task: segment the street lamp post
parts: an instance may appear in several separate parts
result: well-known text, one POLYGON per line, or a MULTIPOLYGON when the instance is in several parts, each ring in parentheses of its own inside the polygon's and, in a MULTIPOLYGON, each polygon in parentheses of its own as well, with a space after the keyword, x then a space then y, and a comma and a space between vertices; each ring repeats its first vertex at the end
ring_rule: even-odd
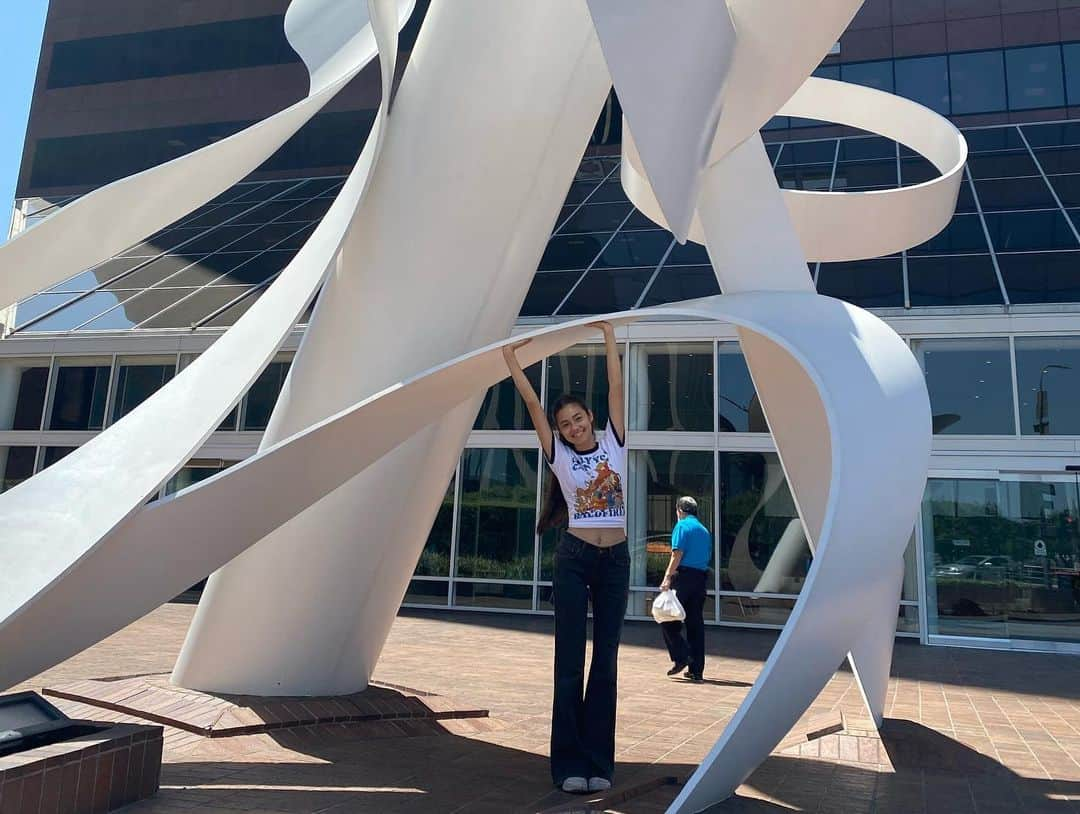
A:
POLYGON ((1039 386, 1036 392, 1034 433, 1039 434, 1049 434, 1049 421, 1048 398, 1044 385, 1045 376, 1048 370, 1055 369, 1071 370, 1071 366, 1064 364, 1058 364, 1054 363, 1043 366, 1040 372, 1039 386))

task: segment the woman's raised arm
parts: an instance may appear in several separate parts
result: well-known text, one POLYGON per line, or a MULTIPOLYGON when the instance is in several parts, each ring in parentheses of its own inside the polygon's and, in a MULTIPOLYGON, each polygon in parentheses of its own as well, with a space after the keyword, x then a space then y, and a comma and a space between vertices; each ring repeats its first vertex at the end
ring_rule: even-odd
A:
POLYGON ((622 366, 619 355, 613 327, 607 320, 592 324, 602 331, 605 343, 608 386, 609 390, 608 395, 609 417, 611 425, 617 436, 621 446, 625 444, 624 393, 622 366))
POLYGON ((549 462, 552 457, 553 432, 539 398, 525 374, 516 356, 516 350, 532 341, 527 339, 502 348, 502 352, 513 381, 519 394, 524 402, 546 458, 549 462))

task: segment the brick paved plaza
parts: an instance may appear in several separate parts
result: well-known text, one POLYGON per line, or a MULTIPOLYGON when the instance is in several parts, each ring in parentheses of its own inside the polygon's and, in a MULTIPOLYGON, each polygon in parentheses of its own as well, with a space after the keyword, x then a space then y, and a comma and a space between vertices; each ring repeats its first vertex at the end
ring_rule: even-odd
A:
MULTIPOLYGON (((428 812, 605 811, 639 814, 662 812, 678 790, 652 781, 671 776, 684 779, 711 746, 756 675, 776 636, 769 632, 709 629, 706 684, 696 685, 664 678, 668 662, 654 624, 629 623, 621 656, 617 788, 640 791, 630 799, 593 808, 550 789, 546 761, 550 699, 551 619, 476 613, 405 614, 398 618, 376 673, 378 682, 440 694, 464 707, 489 709, 491 717, 448 720, 426 729, 388 722, 373 725, 312 727, 282 733, 212 738, 167 728, 162 787, 156 799, 126 809, 133 812, 428 812)), ((717 812, 1080 812, 1080 657, 933 648, 898 642, 883 738, 873 735, 850 674, 839 671, 795 734, 717 812)), ((156 682, 172 666, 194 606, 171 604, 18 689, 56 686, 79 679, 145 676, 156 682)), ((123 715, 59 700, 73 714, 128 721, 123 715)))

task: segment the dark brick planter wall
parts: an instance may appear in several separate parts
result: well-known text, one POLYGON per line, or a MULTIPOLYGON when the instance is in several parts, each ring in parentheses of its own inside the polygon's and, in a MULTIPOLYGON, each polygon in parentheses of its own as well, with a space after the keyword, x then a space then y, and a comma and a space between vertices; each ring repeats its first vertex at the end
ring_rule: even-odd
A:
POLYGON ((117 724, 71 740, 34 749, 0 758, 0 814, 101 814, 155 794, 159 786, 162 749, 162 727, 127 724, 117 724))

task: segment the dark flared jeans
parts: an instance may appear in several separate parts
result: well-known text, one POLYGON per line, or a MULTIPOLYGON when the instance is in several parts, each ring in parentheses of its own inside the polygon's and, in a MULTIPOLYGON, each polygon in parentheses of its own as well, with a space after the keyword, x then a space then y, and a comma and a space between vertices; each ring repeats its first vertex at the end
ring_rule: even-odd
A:
POLYGON ((556 550, 553 582, 555 627, 554 690, 551 739, 551 773, 557 786, 570 776, 613 778, 617 693, 617 656, 628 597, 630 557, 627 542, 606 548, 594 546, 568 533, 563 533, 556 550), (584 677, 587 613, 591 601, 593 616, 593 651, 586 687, 584 677))
POLYGON ((676 664, 686 663, 692 675, 701 676, 704 669, 705 657, 703 608, 706 598, 707 571, 680 566, 673 581, 673 585, 676 595, 686 614, 685 622, 679 621, 661 623, 663 636, 672 662, 676 664), (685 623, 686 637, 682 636, 685 623))

